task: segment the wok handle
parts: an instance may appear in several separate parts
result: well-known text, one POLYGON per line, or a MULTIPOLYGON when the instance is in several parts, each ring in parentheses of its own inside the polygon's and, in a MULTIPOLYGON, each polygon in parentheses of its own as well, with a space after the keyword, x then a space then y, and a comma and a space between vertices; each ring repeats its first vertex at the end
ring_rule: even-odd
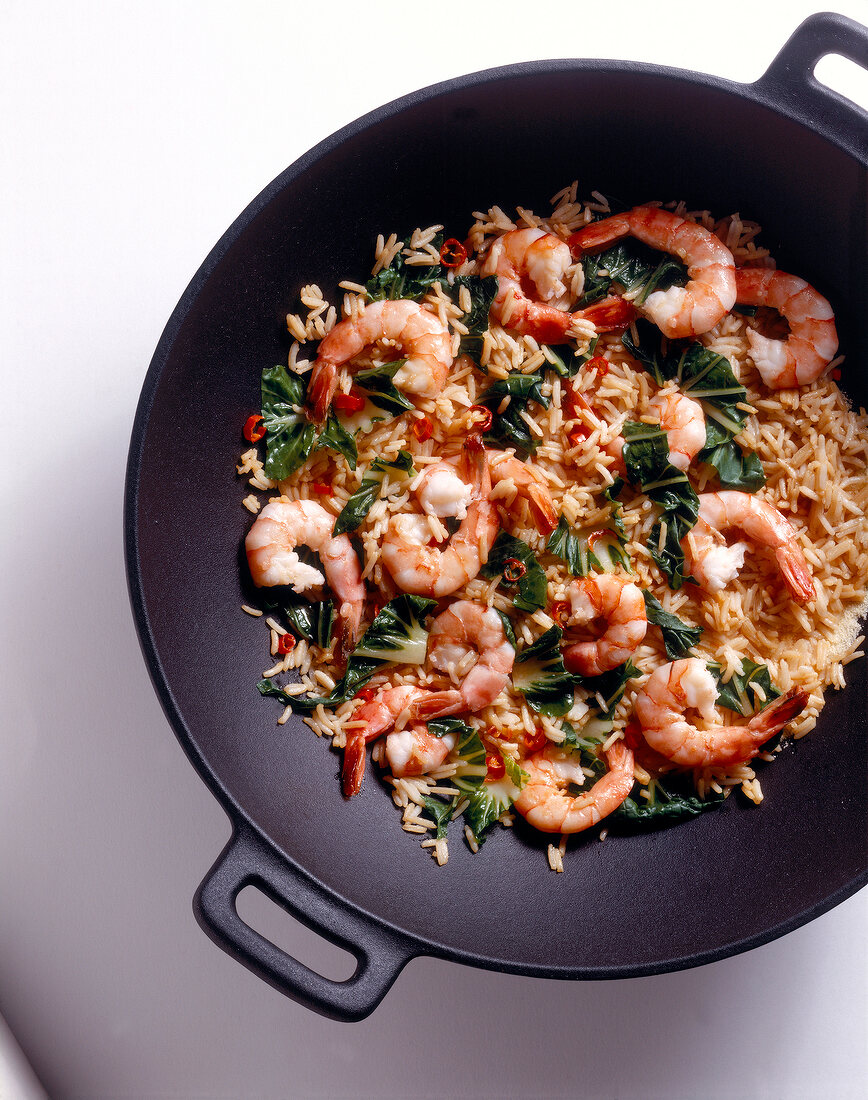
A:
POLYGON ((194 901, 194 912, 202 928, 217 944, 274 987, 296 1001, 325 1016, 342 1021, 358 1021, 368 1016, 379 1004, 406 963, 417 953, 406 938, 361 916, 278 855, 243 825, 236 831, 198 889, 194 901), (247 885, 254 885, 291 915, 355 956, 358 965, 353 975, 345 981, 328 980, 270 942, 243 921, 236 908, 237 895, 247 885))
POLYGON ((825 133, 864 160, 868 159, 868 114, 858 105, 818 81, 814 75, 814 68, 820 59, 829 54, 839 54, 868 70, 868 27, 837 13, 821 12, 809 17, 797 27, 761 78, 754 85, 765 97, 770 105, 790 109, 820 133, 825 133))

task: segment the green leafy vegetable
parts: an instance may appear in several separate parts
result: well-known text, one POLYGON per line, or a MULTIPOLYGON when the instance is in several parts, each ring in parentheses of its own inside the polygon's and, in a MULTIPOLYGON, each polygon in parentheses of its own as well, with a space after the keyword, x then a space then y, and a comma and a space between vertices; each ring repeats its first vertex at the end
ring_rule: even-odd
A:
POLYGON ((425 807, 436 826, 435 839, 442 839, 446 837, 448 824, 452 817, 457 804, 455 800, 447 802, 431 796, 425 796, 423 802, 425 807))
POLYGON ((603 705, 595 703, 598 714, 605 719, 610 719, 623 696, 628 681, 640 674, 640 670, 629 659, 625 663, 600 675, 593 677, 574 675, 574 681, 594 697, 598 696, 603 705))
POLYGON ((702 628, 686 624, 676 615, 666 611, 650 591, 643 590, 648 622, 659 627, 662 633, 666 653, 670 660, 676 660, 685 656, 698 641, 702 634, 702 628))
POLYGON ((330 411, 324 428, 316 442, 316 449, 328 448, 336 451, 343 455, 351 470, 355 470, 357 463, 357 446, 353 437, 340 422, 333 411, 330 411))
MULTIPOLYGON (((416 265, 407 263, 407 259, 399 249, 388 267, 383 268, 366 283, 366 292, 369 300, 374 301, 385 299, 408 299, 417 300, 425 296, 434 284, 443 280, 443 268, 441 264, 425 265, 416 265)), ((443 240, 443 234, 438 234, 431 242, 438 250, 443 240)))
POLYGON ((489 326, 489 310, 498 290, 498 280, 496 276, 481 277, 474 276, 457 276, 451 286, 446 279, 441 279, 441 286, 445 292, 456 298, 462 286, 466 287, 470 295, 471 309, 460 319, 469 332, 461 336, 458 353, 468 355, 478 364, 481 357, 483 337, 489 326))
POLYGON ((335 616, 334 603, 331 599, 313 603, 300 597, 298 602, 284 607, 284 615, 294 632, 326 650, 330 645, 335 616))
POLYGON ((671 588, 678 590, 684 582, 685 556, 680 542, 697 521, 699 509, 698 498, 686 475, 669 462, 668 435, 658 426, 627 421, 623 428, 624 439, 623 458, 629 480, 664 510, 661 520, 666 522, 666 534, 661 547, 660 542, 661 522, 656 523, 652 529, 647 546, 653 559, 667 577, 671 588))
POLYGON ((490 551, 488 560, 481 570, 481 575, 489 580, 502 575, 507 562, 511 558, 516 559, 526 567, 526 571, 517 583, 517 591, 512 601, 518 609, 531 612, 545 606, 547 595, 547 582, 544 570, 536 559, 535 553, 527 543, 502 531, 498 535, 490 551))
POLYGON ((308 713, 321 704, 327 707, 334 707, 352 698, 383 665, 390 664, 422 664, 425 660, 428 636, 423 624, 426 617, 436 605, 436 601, 403 593, 382 608, 349 658, 346 670, 328 697, 307 697, 289 696, 265 678, 257 685, 261 694, 278 696, 284 702, 290 704, 295 712, 308 713))
POLYGON ((461 760, 458 771, 452 780, 459 793, 459 799, 465 798, 469 801, 463 816, 480 847, 488 829, 513 803, 527 779, 526 775, 514 761, 501 754, 504 762, 505 774, 502 779, 492 782, 484 782, 487 773, 485 748, 477 733, 469 727, 462 732, 452 757, 461 760))
POLYGON ((582 258, 585 277, 582 307, 606 297, 613 284, 618 284, 626 291, 640 291, 635 300, 640 304, 655 290, 666 289, 673 285, 685 285, 688 277, 686 267, 673 256, 666 254, 661 257, 661 253, 632 238, 626 238, 600 253, 582 258))
POLYGON ((542 374, 512 374, 506 378, 495 381, 480 397, 479 403, 492 411, 492 425, 484 437, 485 441, 503 447, 513 447, 522 456, 526 457, 536 450, 539 442, 531 433, 520 413, 528 411, 528 403, 534 402, 547 409, 550 403, 549 398, 541 392, 544 379, 542 374), (510 398, 509 403, 502 413, 497 411, 506 396, 510 398))
POLYGON ((564 666, 560 646, 563 631, 557 626, 553 626, 516 657, 512 677, 514 686, 524 695, 530 707, 539 713, 554 717, 565 715, 572 707, 574 700, 574 679, 564 666))
POLYGON ((514 649, 518 647, 515 633, 512 622, 508 615, 499 609, 494 609, 500 618, 503 625, 505 635, 508 642, 512 645, 514 649))
POLYGON ((572 528, 562 515, 557 526, 550 536, 545 549, 564 560, 572 576, 585 577, 592 571, 614 572, 619 565, 632 573, 628 555, 624 551, 621 538, 616 530, 598 527, 572 528))
POLYGON ((665 789, 659 782, 652 782, 649 787, 650 798, 629 796, 606 820, 607 826, 621 832, 674 824, 720 806, 726 796, 725 790, 718 793, 710 791, 704 800, 694 795, 665 789))
POLYGON ((397 389, 393 380, 398 371, 408 360, 398 359, 367 370, 358 371, 354 376, 355 385, 367 391, 371 402, 380 408, 396 416, 407 410, 414 408, 413 403, 397 389))
POLYGON ((306 394, 306 382, 301 376, 290 373, 283 364, 262 370, 261 385, 262 416, 266 430, 266 457, 264 465, 266 475, 273 480, 281 480, 288 477, 303 465, 313 449, 317 434, 314 425, 308 422, 303 410, 306 394))
POLYGON ((402 449, 394 459, 375 459, 367 469, 358 489, 350 496, 336 519, 333 531, 334 536, 356 530, 361 524, 379 496, 384 478, 388 473, 394 482, 402 477, 411 478, 417 474, 412 461, 412 455, 402 449))
POLYGON ((783 693, 773 684, 767 666, 743 658, 742 663, 742 674, 734 673, 727 683, 722 683, 720 665, 708 662, 707 667, 717 680, 718 688, 717 704, 747 717, 752 715, 783 693), (764 701, 753 689, 754 684, 758 686, 765 697, 764 701))

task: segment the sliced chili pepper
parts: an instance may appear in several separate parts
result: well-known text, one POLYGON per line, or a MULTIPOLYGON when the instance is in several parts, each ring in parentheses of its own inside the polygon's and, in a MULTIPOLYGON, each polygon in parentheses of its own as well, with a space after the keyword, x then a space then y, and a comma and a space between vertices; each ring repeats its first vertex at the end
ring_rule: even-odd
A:
POLYGON ((502 758, 499 753, 488 753, 486 756, 486 766, 487 770, 485 778, 485 782, 493 782, 503 778, 505 771, 505 766, 502 758))
POLYGON ((587 362, 586 366, 590 369, 592 369, 602 376, 608 373, 610 366, 609 362, 603 355, 595 355, 587 362))
POLYGON ((487 432, 491 427, 493 419, 493 415, 491 409, 481 405, 472 405, 469 412, 478 418, 474 426, 475 431, 483 433, 487 432))
POLYGON ((332 487, 330 484, 322 482, 314 482, 312 486, 315 493, 322 496, 331 496, 333 492, 332 487))
POLYGON ((356 698, 361 700, 366 703, 374 699, 376 693, 376 689, 371 687, 361 689, 356 695, 356 698))
POLYGON ((545 733, 539 729, 535 729, 533 733, 524 733, 524 741, 527 752, 532 753, 539 751, 548 743, 548 739, 545 733))
POLYGON ((504 563, 502 574, 505 580, 510 583, 516 583, 527 573, 527 566, 517 558, 507 558, 504 563))
POLYGON ((569 619, 570 611, 570 604, 566 601, 556 601, 551 605, 550 612, 552 618, 557 625, 562 627, 566 626, 569 619))
POLYGON ((467 259, 467 251, 465 247, 461 242, 454 238, 449 238, 442 243, 440 250, 440 260, 443 265, 448 268, 460 267, 467 259))
POLYGON ((277 644, 277 652, 284 655, 289 653, 295 648, 296 642, 295 636, 290 633, 281 634, 277 644))
POLYGON ((602 538, 609 533, 604 529, 598 529, 591 532, 588 537, 588 548, 592 550, 597 542, 602 538))
POLYGON ((492 725, 486 728, 485 733, 485 737, 492 740, 498 740, 501 736, 501 731, 496 727, 492 725))
POLYGON ((627 723, 624 732, 624 740, 626 745, 631 749, 639 748, 644 742, 641 725, 636 718, 631 717, 627 723))
POLYGON ((840 368, 834 368, 830 373, 831 378, 836 381, 840 380, 841 376, 841 372, 840 368))
POLYGON ((250 443, 257 443, 265 436, 266 432, 263 416, 259 414, 252 414, 245 423, 243 429, 243 435, 250 443))
POLYGON ((415 420, 412 427, 413 434, 419 442, 423 442, 431 438, 433 431, 433 426, 431 421, 426 415, 415 420))
POLYGON ((361 410, 365 404, 365 397, 351 392, 346 394, 342 393, 335 395, 332 402, 333 406, 338 410, 352 413, 361 410))

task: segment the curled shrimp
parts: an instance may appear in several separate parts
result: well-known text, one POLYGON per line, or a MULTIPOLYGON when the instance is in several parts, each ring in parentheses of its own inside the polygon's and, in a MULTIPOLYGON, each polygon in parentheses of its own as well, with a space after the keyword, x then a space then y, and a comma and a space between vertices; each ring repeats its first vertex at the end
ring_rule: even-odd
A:
POLYGON ((424 698, 414 703, 413 712, 415 716, 429 718, 469 711, 476 712, 493 703, 508 684, 516 652, 507 638, 502 620, 494 609, 472 601, 461 600, 453 603, 435 619, 431 626, 428 642, 428 660, 435 669, 444 672, 454 671, 475 650, 478 660, 462 679, 457 689, 428 693, 424 698))
POLYGON ((606 622, 605 630, 599 638, 567 645, 563 650, 564 663, 569 671, 585 676, 597 676, 624 663, 636 650, 647 633, 647 614, 641 587, 625 578, 612 574, 601 574, 576 580, 568 589, 572 610, 570 621, 584 625, 602 617, 606 622))
POLYGON ((305 500, 289 501, 277 500, 267 504, 258 515, 246 537, 245 546, 251 577, 258 587, 291 585, 296 593, 302 593, 327 581, 339 602, 338 612, 343 628, 342 646, 345 652, 351 649, 357 639, 366 596, 359 560, 348 535, 332 536, 335 518, 315 501, 305 500), (319 555, 325 574, 299 560, 296 547, 306 545, 319 555))
POLYGON ((802 604, 815 598, 815 590, 809 569, 793 528, 786 518, 772 505, 748 493, 730 490, 699 495, 699 520, 682 542, 688 567, 700 587, 711 592, 721 591, 736 576, 743 563, 747 546, 742 541, 729 547, 721 542, 722 532, 738 528, 752 541, 773 550, 782 576, 793 597, 802 604))
POLYGON ((514 807, 534 828, 547 833, 575 833, 594 826, 620 806, 630 793, 634 783, 633 753, 623 741, 616 741, 605 753, 609 769, 587 792, 570 794, 567 784, 585 781, 577 754, 566 752, 552 744, 523 760, 522 765, 529 779, 515 801, 514 807))
POLYGON ((838 340, 832 308, 826 299, 801 278, 773 269, 745 268, 736 270, 736 302, 744 304, 770 307, 778 311, 789 324, 790 333, 786 340, 772 340, 751 328, 746 329, 753 361, 766 385, 773 389, 794 388, 815 381, 832 360, 837 352, 838 340))
POLYGON ((694 768, 747 762, 759 752, 761 746, 804 710, 808 697, 802 689, 792 688, 751 718, 745 726, 726 726, 716 723, 717 684, 703 661, 697 658, 686 658, 669 663, 657 669, 634 697, 634 710, 646 741, 651 748, 679 766, 694 768), (684 712, 689 708, 698 709, 705 720, 713 724, 701 731, 685 719, 684 712))
POLYGON ((498 290, 491 306, 491 314, 506 328, 548 344, 564 342, 575 319, 591 320, 600 331, 626 327, 636 314, 632 307, 621 299, 608 299, 573 314, 555 303, 568 297, 568 288, 563 281, 567 271, 574 261, 568 244, 555 235, 535 227, 508 231, 493 241, 480 270, 482 276, 498 276, 498 290))
POLYGON ((476 576, 485 562, 499 527, 497 508, 490 500, 491 484, 484 448, 477 437, 469 437, 462 459, 464 477, 472 489, 472 498, 461 524, 444 549, 431 544, 431 532, 427 520, 418 514, 406 513, 394 516, 384 536, 381 551, 382 559, 398 588, 405 592, 436 597, 450 595, 476 576))
POLYGON ((386 341, 400 349, 406 355, 406 361, 398 369, 392 381, 396 388, 408 393, 429 397, 436 396, 443 388, 453 361, 451 336, 439 318, 417 302, 403 299, 391 300, 386 299, 371 303, 355 318, 347 318, 335 325, 319 345, 318 355, 311 372, 307 398, 318 423, 325 419, 337 388, 339 368, 379 341, 386 341))
POLYGON ((683 287, 673 286, 666 290, 651 292, 639 309, 647 315, 668 338, 681 338, 710 331, 730 310, 735 302, 735 268, 732 253, 714 234, 695 223, 658 207, 643 205, 585 226, 569 238, 569 244, 574 250, 597 251, 626 236, 631 236, 655 248, 678 256, 688 267, 688 284, 683 287))
POLYGON ((658 417, 660 425, 667 433, 670 463, 682 472, 686 471, 693 459, 706 444, 706 431, 704 414, 700 403, 684 394, 674 392, 655 395, 648 404, 649 413, 658 417))
POLYGON ((381 691, 377 697, 366 702, 354 710, 352 720, 366 723, 365 727, 354 727, 348 730, 342 769, 342 783, 344 796, 350 797, 358 792, 363 778, 366 758, 365 751, 366 745, 392 729, 403 714, 409 715, 409 708, 412 703, 430 692, 415 685, 402 685, 381 691))
POLYGON ((502 452, 488 451, 487 455, 492 487, 508 480, 513 483, 518 494, 526 498, 530 507, 537 529, 543 534, 548 534, 557 526, 558 517, 546 479, 534 465, 502 452))

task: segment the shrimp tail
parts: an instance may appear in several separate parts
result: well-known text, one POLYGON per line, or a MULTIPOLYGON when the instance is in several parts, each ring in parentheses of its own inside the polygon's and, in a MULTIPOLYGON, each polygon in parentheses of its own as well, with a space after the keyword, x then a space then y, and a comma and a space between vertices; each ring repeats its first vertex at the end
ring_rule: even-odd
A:
POLYGON ((311 372, 311 376, 307 394, 307 402, 313 413, 314 418, 317 423, 323 423, 327 416, 338 385, 337 369, 334 363, 324 359, 317 359, 311 372))
POLYGON ((425 721, 454 714, 466 708, 461 691, 455 690, 444 690, 436 692, 431 692, 411 705, 410 710, 411 718, 425 721))
POLYGON ((630 222, 627 216, 622 214, 611 216, 600 221, 591 223, 583 227, 568 238, 567 242, 572 254, 575 259, 580 259, 584 253, 597 251, 622 238, 629 235, 631 231, 630 222))
POLYGON ((355 731, 348 734, 346 745, 344 751, 342 770, 342 789, 345 797, 349 798, 358 793, 360 789, 364 773, 366 760, 366 742, 363 731, 355 731))
POLYGON ((610 296, 605 299, 573 314, 573 317, 584 319, 593 323, 598 332, 605 332, 623 329, 630 325, 639 315, 634 305, 622 297, 610 296))
POLYGON ((802 604, 815 599, 816 593, 811 576, 807 570, 804 556, 795 544, 788 543, 779 547, 775 551, 775 556, 783 578, 794 599, 802 604))
POLYGON ((803 711, 808 701, 808 694, 802 689, 793 687, 784 694, 770 703, 751 719, 748 725, 753 732, 768 739, 781 730, 803 711))
POLYGON ((547 490, 542 485, 530 484, 527 490, 529 503, 540 530, 546 533, 553 531, 558 523, 558 514, 554 509, 551 497, 547 490))

